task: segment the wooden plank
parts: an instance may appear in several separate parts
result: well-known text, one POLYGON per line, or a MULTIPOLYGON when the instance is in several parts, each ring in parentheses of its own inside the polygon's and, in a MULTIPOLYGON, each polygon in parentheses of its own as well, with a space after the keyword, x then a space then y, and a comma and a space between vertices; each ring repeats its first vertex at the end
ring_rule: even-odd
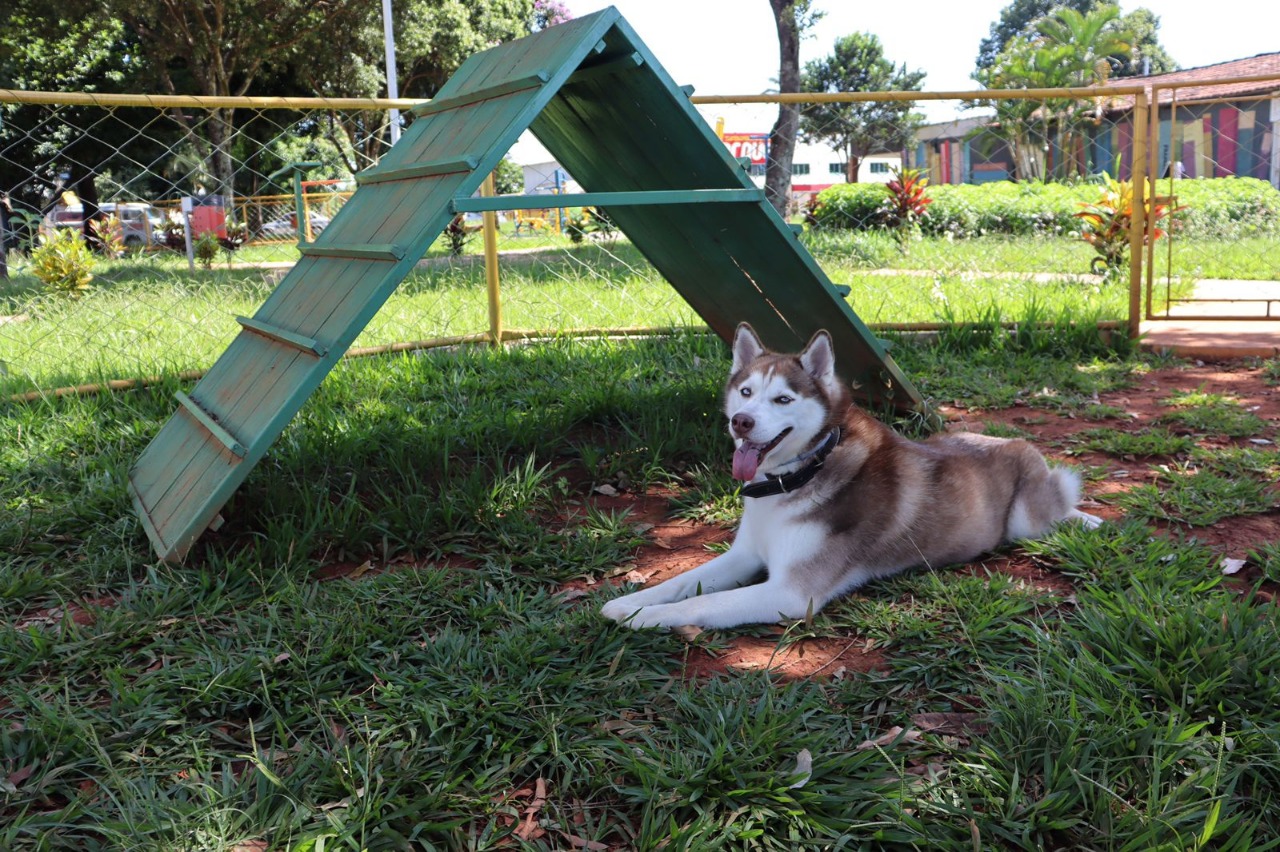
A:
POLYGON ((392 169, 382 168, 360 172, 356 176, 357 186, 375 185, 381 183, 422 178, 473 171, 477 167, 478 159, 474 156, 468 156, 459 159, 426 163, 392 169))
POLYGON ((607 207, 657 205, 725 203, 761 203, 766 199, 762 189, 700 189, 696 190, 662 190, 582 193, 557 195, 523 195, 454 199, 451 206, 455 212, 483 212, 513 210, 542 209, 550 206, 567 207, 603 206, 607 207))
POLYGON ((405 257, 405 248, 395 244, 299 243, 299 250, 302 255, 310 257, 318 257, 390 261, 397 261, 405 257))
POLYGON ((246 329, 255 333, 305 352, 318 356, 323 356, 329 350, 313 338, 306 337, 280 328, 274 325, 254 319, 241 316, 235 316, 236 322, 246 329))
POLYGON ((448 98, 437 98, 415 107, 411 111, 414 116, 420 118, 445 112, 472 105, 484 101, 541 87, 549 80, 549 72, 540 71, 532 75, 515 79, 468 92, 448 98))
POLYGON ((174 395, 182 407, 195 421, 221 443, 231 453, 242 458, 247 454, 247 448, 234 436, 219 424, 213 415, 207 412, 193 399, 179 390, 174 395))

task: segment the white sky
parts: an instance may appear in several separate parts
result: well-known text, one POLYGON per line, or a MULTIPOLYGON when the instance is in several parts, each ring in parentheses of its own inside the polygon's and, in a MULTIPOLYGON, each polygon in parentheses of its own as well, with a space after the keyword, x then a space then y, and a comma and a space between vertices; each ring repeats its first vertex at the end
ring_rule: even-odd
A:
MULTIPOLYGON (((757 94, 777 87, 778 52, 776 35, 768 0, 563 0, 576 18, 615 5, 678 85, 693 85, 699 95, 757 94)), ((816 6, 827 14, 801 46, 801 63, 830 54, 837 38, 860 30, 879 36, 889 60, 928 72, 922 86, 929 91, 973 90, 978 87, 970 78, 979 44, 1009 0, 816 0, 816 6)), ((1280 4, 1268 0, 1149 0, 1145 3, 1126 0, 1120 4, 1123 13, 1143 5, 1160 17, 1160 42, 1182 68, 1195 67, 1280 50, 1280 4)), ((729 111, 728 130, 768 130, 777 107, 754 118, 752 113, 729 111)), ((950 117, 951 105, 941 102, 924 107, 932 120, 950 117)))

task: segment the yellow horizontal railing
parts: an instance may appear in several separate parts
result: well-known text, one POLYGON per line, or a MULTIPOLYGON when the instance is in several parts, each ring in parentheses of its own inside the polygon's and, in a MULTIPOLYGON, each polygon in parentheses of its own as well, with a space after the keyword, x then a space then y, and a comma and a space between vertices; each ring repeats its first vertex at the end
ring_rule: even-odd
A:
MULTIPOLYGON (((910 101, 1087 98, 1133 96, 1153 88, 1162 91, 1186 88, 1280 81, 1280 73, 1183 81, 1174 81, 1152 78, 1134 78, 1136 82, 1101 86, 1060 88, 962 90, 948 91, 802 93, 744 94, 692 96, 693 104, 740 104, 910 101)), ((0 103, 49 104, 168 108, 175 107, 215 108, 408 110, 429 101, 420 99, 293 97, 224 97, 30 91, 0 89, 0 103)))

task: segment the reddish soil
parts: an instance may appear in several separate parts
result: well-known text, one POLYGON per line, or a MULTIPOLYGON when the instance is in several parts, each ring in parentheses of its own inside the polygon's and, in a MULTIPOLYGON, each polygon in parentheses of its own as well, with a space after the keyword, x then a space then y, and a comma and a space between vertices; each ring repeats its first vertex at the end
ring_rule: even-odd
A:
MULTIPOLYGON (((1086 483, 1082 509, 1111 521, 1123 520, 1123 511, 1108 502, 1111 497, 1140 483, 1161 481, 1151 466, 1165 459, 1118 458, 1099 453, 1078 453, 1075 435, 1085 430, 1101 428, 1131 431, 1154 425, 1160 416, 1172 408, 1163 402, 1175 393, 1198 390, 1229 395, 1270 424, 1261 437, 1274 442, 1280 440, 1280 389, 1265 383, 1261 371, 1243 362, 1197 363, 1193 366, 1157 370, 1140 377, 1132 388, 1100 396, 1097 402, 1124 410, 1126 417, 1098 422, 1067 415, 1029 400, 1012 408, 994 410, 941 406, 949 430, 983 431, 988 423, 1005 424, 1032 434, 1032 440, 1050 457, 1105 470, 1105 477, 1086 483)), ((771 636, 739 635, 705 644, 691 633, 682 664, 685 677, 704 678, 720 672, 770 670, 782 678, 829 677, 872 670, 886 663, 869 639, 857 636, 781 641, 781 627, 771 636)), ((720 528, 667 517, 667 492, 596 497, 601 508, 631 509, 633 519, 653 526, 628 572, 608 582, 656 583, 711 559, 706 544, 731 540, 731 533, 720 528)), ((1191 535, 1228 557, 1241 558, 1262 543, 1280 541, 1280 510, 1262 514, 1227 518, 1211 526, 1174 530, 1165 524, 1160 531, 1191 535)), ((978 573, 1000 573, 1026 584, 1067 596, 1074 590, 1070 581, 1017 550, 980 559, 960 570, 978 573)), ((1275 451, 1275 445, 1254 445, 1247 439, 1200 439, 1200 447, 1238 446, 1275 451)), ((1246 568, 1238 580, 1252 588, 1257 569, 1246 568)), ((1266 588, 1258 596, 1270 601, 1280 590, 1266 588)), ((586 583, 568 584, 568 589, 582 589, 586 583)))

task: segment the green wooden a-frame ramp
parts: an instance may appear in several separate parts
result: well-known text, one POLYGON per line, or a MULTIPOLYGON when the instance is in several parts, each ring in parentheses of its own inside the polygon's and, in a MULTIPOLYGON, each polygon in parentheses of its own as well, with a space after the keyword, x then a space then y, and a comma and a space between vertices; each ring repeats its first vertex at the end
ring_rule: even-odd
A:
POLYGON ((604 206, 621 230, 720 336, 728 340, 739 321, 751 321, 767 345, 780 350, 796 350, 820 327, 831 331, 841 375, 858 384, 862 398, 899 409, 920 409, 923 401, 771 206, 616 10, 611 8, 471 56, 433 100, 415 109, 416 120, 377 167, 360 175, 355 193, 252 318, 238 318, 242 331, 189 395, 178 393, 179 408, 142 454, 130 473, 130 490, 137 511, 161 559, 181 560, 340 357, 457 212, 546 206, 545 196, 531 200, 471 198, 523 131, 528 128, 589 193, 558 199, 565 206, 604 206))

